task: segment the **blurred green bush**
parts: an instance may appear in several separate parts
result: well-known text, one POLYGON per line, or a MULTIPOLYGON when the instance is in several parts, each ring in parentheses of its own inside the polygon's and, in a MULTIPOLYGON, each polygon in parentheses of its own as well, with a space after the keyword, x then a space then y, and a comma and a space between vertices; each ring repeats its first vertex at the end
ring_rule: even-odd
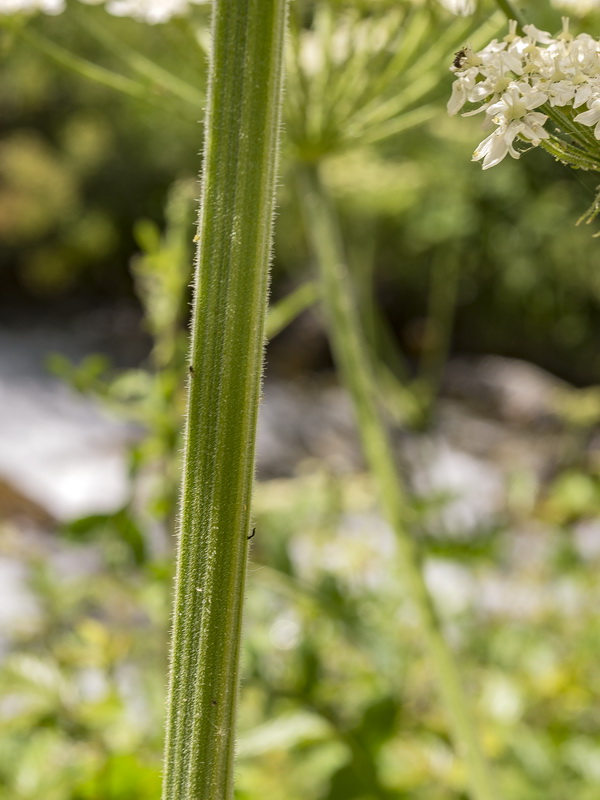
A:
MULTIPOLYGON (((600 377, 600 361, 597 352, 599 287, 593 229, 574 225, 586 209, 594 189, 594 176, 573 173, 536 151, 485 175, 468 159, 478 136, 479 121, 447 119, 445 108, 451 77, 444 63, 435 62, 422 77, 429 87, 412 110, 427 106, 428 122, 378 143, 334 146, 326 171, 342 211, 345 230, 358 249, 371 239, 375 286, 393 330, 411 359, 429 347, 423 333, 434 275, 456 275, 457 287, 453 347, 462 351, 495 352, 532 359, 578 382, 594 382, 600 377)), ((161 225, 166 195, 173 178, 195 178, 201 146, 200 107, 191 102, 189 86, 204 91, 207 7, 194 7, 195 18, 175 19, 164 25, 146 25, 73 2, 64 15, 32 19, 27 30, 80 57, 136 79, 140 97, 118 93, 63 68, 19 33, 19 26, 4 26, 0 33, 5 76, 0 87, 0 263, 5 303, 26 304, 50 295, 55 303, 73 296, 103 303, 134 295, 128 264, 137 249, 133 234, 136 222, 143 217, 161 225), (133 54, 151 57, 154 66, 168 71, 186 86, 167 90, 159 78, 138 69, 133 54)), ((296 154, 284 145, 273 292, 307 272, 306 256, 293 197, 286 184, 296 154)), ((452 17, 432 0, 415 9, 412 3, 377 3, 376 14, 419 16, 421 35, 413 63, 447 32, 452 17)), ((335 1, 331 5, 341 27, 374 11, 371 4, 335 1)), ((540 27, 558 28, 558 10, 530 3, 532 17, 540 27)), ((288 87, 288 142, 296 137, 299 111, 292 83, 288 87)), ((297 3, 300 25, 310 25, 314 3, 297 3)), ((482 2, 470 28, 488 19, 494 4, 482 2)), ((589 13, 584 24, 592 31, 600 17, 589 13)))
MULTIPOLYGON (((378 518, 375 488, 367 476, 337 477, 319 468, 301 477, 259 484, 255 500, 257 527, 249 584, 236 796, 242 798, 337 800, 383 798, 465 798, 465 774, 451 746, 416 622, 407 604, 393 558, 394 536, 378 518)), ((171 571, 167 561, 152 559, 133 569, 127 557, 116 558, 119 529, 112 539, 95 540, 102 560, 94 576, 59 578, 33 555, 29 562, 42 613, 0 666, 0 799, 7 800, 121 800, 159 797, 167 633, 169 620, 171 571)), ((496 531, 494 551, 439 555, 422 542, 436 567, 434 591, 469 683, 503 795, 524 800, 578 798, 594 800, 600 784, 597 650, 600 642, 594 571, 600 563, 578 557, 571 529, 543 529, 545 557, 519 566, 510 529, 496 531)))

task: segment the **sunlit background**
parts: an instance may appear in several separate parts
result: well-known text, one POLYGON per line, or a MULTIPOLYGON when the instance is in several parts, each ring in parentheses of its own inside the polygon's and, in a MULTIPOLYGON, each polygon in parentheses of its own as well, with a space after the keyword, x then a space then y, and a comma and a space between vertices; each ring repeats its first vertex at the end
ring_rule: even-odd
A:
MULTIPOLYGON (((296 165, 300 159, 319 159, 338 209, 356 293, 392 436, 412 497, 412 517, 429 587, 442 614, 505 799, 596 800, 600 795, 600 585, 600 241, 600 223, 576 226, 593 200, 598 177, 569 170, 536 150, 484 172, 469 158, 481 138, 480 117, 448 118, 452 58, 466 42, 480 47, 507 27, 494 2, 295 0, 292 4, 288 73, 272 281, 273 306, 259 435, 258 479, 247 605, 236 798, 240 800, 442 800, 467 798, 464 768, 454 751, 416 623, 394 561, 395 539, 378 510, 375 487, 364 467, 348 397, 336 380, 297 197, 296 165)), ((210 3, 117 0, 105 4, 0 2, 0 174, 0 800, 148 800, 159 797, 172 559, 187 368, 186 337, 205 99, 210 3)), ((557 32, 567 12, 574 32, 600 33, 598 1, 519 4, 537 27, 557 32)))

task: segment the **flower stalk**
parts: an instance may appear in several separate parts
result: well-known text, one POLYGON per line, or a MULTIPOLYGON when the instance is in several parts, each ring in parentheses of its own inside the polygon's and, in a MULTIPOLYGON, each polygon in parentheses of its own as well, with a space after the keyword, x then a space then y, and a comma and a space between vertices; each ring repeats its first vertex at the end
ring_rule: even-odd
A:
POLYGON ((227 800, 233 796, 234 735, 238 690, 243 597, 248 554, 256 427, 262 367, 278 137, 280 124, 286 0, 248 0, 244 3, 216 0, 213 13, 211 63, 198 235, 198 248, 192 328, 188 403, 167 716, 163 800, 227 800))
POLYGON ((379 410, 375 385, 353 295, 336 214, 316 165, 304 165, 300 172, 300 190, 308 238, 319 268, 321 292, 334 356, 343 381, 351 396, 363 449, 368 465, 376 480, 384 513, 395 531, 399 557, 407 594, 419 616, 424 642, 438 679, 441 697, 446 709, 457 748, 464 759, 472 798, 476 800, 495 800, 498 796, 478 739, 468 697, 463 689, 457 664, 444 636, 440 622, 423 578, 418 551, 409 530, 410 509, 379 410))

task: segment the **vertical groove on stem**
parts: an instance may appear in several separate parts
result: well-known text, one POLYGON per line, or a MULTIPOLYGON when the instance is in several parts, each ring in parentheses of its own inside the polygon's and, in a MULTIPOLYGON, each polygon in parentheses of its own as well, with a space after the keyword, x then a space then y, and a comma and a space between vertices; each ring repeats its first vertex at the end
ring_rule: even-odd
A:
POLYGON ((441 698, 444 702, 457 748, 464 759, 472 796, 476 800, 495 800, 498 796, 479 742, 467 695, 462 685, 457 664, 446 641, 438 618, 424 581, 415 544, 407 528, 409 508, 377 404, 376 391, 359 323, 347 268, 344 263, 343 248, 336 215, 320 176, 317 165, 306 165, 300 172, 301 200, 305 216, 307 232, 320 271, 321 289, 334 356, 342 378, 350 393, 367 462, 378 483, 383 510, 396 533, 397 545, 407 593, 419 615, 425 644, 438 678, 441 698))
POLYGON ((168 701, 163 800, 226 800, 233 795, 234 730, 239 678, 239 658, 254 462, 255 436, 262 367, 277 148, 281 112, 282 60, 287 0, 216 0, 213 15, 213 36, 198 235, 199 241, 192 326, 191 361, 168 701))

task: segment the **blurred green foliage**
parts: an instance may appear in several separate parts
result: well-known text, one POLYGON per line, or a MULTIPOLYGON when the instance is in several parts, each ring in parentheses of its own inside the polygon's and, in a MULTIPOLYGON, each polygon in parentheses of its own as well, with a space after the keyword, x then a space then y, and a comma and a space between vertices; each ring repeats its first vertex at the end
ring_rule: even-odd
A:
MULTIPOLYGON (((248 594, 237 784, 238 798, 345 800, 349 798, 465 798, 465 775, 451 745, 415 620, 404 602, 404 592, 393 564, 393 536, 377 518, 374 485, 363 475, 341 478, 318 469, 294 479, 259 484, 255 504, 257 525, 248 594)), ((43 613, 1 665, 0 799, 25 800, 46 796, 56 800, 155 798, 159 795, 170 578, 170 562, 155 558, 132 570, 130 563, 116 561, 108 539, 96 540, 102 560, 95 575, 61 580, 32 556, 33 581, 43 613)), ((516 541, 508 530, 497 531, 493 560, 486 554, 434 557, 447 571, 468 569, 472 583, 471 602, 453 602, 453 585, 433 587, 479 711, 487 751, 493 756, 504 797, 561 799, 568 795, 593 800, 600 784, 597 652, 600 636, 594 573, 600 554, 585 564, 577 557, 570 528, 544 528, 545 558, 535 566, 511 567, 512 578, 501 580, 498 563, 508 564, 516 541), (476 596, 496 585, 501 594, 484 603, 476 596)))
MULTIPOLYGON (((367 4, 352 2, 295 2, 290 56, 299 66, 289 70, 283 168, 277 231, 274 289, 304 277, 308 265, 291 187, 295 159, 327 155, 327 177, 339 201, 349 242, 368 226, 373 248, 373 281, 385 315, 410 361, 426 354, 435 338, 435 325, 425 323, 433 271, 458 275, 451 346, 467 352, 496 352, 532 359, 578 382, 594 382, 600 373, 596 348, 599 290, 593 229, 574 225, 595 192, 592 178, 571 172, 536 151, 486 174, 468 160, 479 135, 479 120, 449 119, 444 112, 451 79, 445 60, 465 40, 502 32, 500 15, 492 25, 493 4, 481 2, 476 17, 458 21, 433 0, 416 6, 411 2, 367 4)), ((21 23, 0 28, 0 47, 6 68, 0 91, 0 265, 7 303, 23 303, 50 296, 57 306, 68 298, 102 302, 135 295, 127 263, 140 245, 132 235, 141 217, 163 226, 165 199, 174 177, 195 180, 202 143, 199 97, 204 93, 208 8, 194 6, 194 15, 154 27, 107 15, 104 10, 72 2, 64 15, 32 19, 21 34, 21 23), (130 80, 134 97, 91 81, 58 64, 39 47, 42 40, 130 80)), ((559 28, 559 12, 545 5, 530 4, 531 16, 540 27, 559 28)), ((599 14, 572 23, 574 30, 595 30, 599 14)))
MULTIPOLYGON (((137 294, 154 348, 145 366, 114 375, 107 360, 93 356, 78 367, 54 357, 53 370, 144 428, 146 434, 130 451, 132 497, 120 511, 74 521, 63 532, 82 547, 92 542, 101 560, 93 577, 59 579, 32 555, 29 563, 42 614, 0 664, 0 800, 148 800, 159 796, 171 575, 170 555, 153 551, 149 530, 173 528, 186 365, 185 332, 188 273, 191 258, 200 110, 184 99, 190 86, 204 92, 205 54, 206 12, 156 28, 109 17, 100 9, 72 4, 65 16, 32 20, 29 29, 78 56, 133 77, 150 95, 120 95, 58 67, 10 26, 1 31, 2 58, 11 65, 0 85, 0 259, 5 303, 52 297, 58 308, 67 296, 96 301, 137 294), (133 50, 184 81, 174 92, 131 55, 133 50)), ((435 383, 436 361, 452 346, 471 352, 492 351, 531 358, 580 381, 599 381, 597 243, 588 228, 574 227, 594 188, 537 152, 483 174, 467 159, 478 138, 478 121, 447 119, 444 107, 451 79, 444 62, 423 66, 424 88, 403 112, 428 107, 423 123, 380 140, 348 142, 319 118, 330 91, 342 98, 349 89, 343 68, 302 96, 289 84, 289 144, 284 148, 274 287, 307 279, 307 258, 292 187, 294 159, 326 155, 325 176, 338 203, 358 285, 366 286, 363 312, 382 360, 397 375, 421 358, 422 378, 435 383), (368 295, 372 289, 385 320, 373 323, 368 295)), ((322 469, 258 486, 246 629, 237 790, 239 800, 268 796, 274 800, 441 800, 465 798, 465 773, 451 747, 419 636, 391 558, 393 539, 376 514, 375 489, 365 476, 335 476, 322 469)), ((453 569, 468 569, 473 590, 468 604, 439 603, 478 709, 504 797, 594 800, 600 791, 600 687, 596 665, 600 634, 593 570, 600 565, 600 552, 585 563, 576 545, 577 525, 600 514, 599 466, 570 459, 526 508, 529 522, 543 526, 546 557, 523 570, 518 587, 499 580, 495 566, 510 563, 521 506, 482 544, 458 547, 424 536, 422 553, 453 569), (482 602, 487 577, 499 588, 497 605, 482 602)), ((380 14, 391 7, 401 49, 404 18, 421 30, 417 48, 407 50, 406 71, 455 21, 433 1, 414 8, 397 3, 377 3, 380 14)), ((587 436, 599 419, 597 392, 564 398, 562 410, 576 436, 587 436)), ((326 2, 346 33, 372 12, 373 3, 326 2)), ((298 32, 315 32, 314 4, 297 2, 298 32)), ((558 28, 558 14, 530 3, 540 27, 558 28)), ((370 67, 389 64, 398 54, 388 48, 370 67)), ((478 27, 492 10, 482 3, 479 19, 460 25, 478 27)), ((368 86, 359 85, 360 103, 369 104, 368 86)), ((390 76, 389 90, 402 83, 402 71, 390 76)), ((332 119, 344 129, 352 113, 332 119)))
POLYGON ((195 87, 202 97, 206 60, 190 29, 177 24, 154 27, 108 16, 103 10, 73 3, 65 14, 55 17, 41 15, 25 25, 22 21, 0 27, 0 48, 4 65, 0 96, 0 266, 9 301, 24 303, 30 298, 72 296, 105 301, 133 294, 127 263, 135 250, 134 225, 141 218, 162 222, 165 197, 175 177, 195 176, 202 142, 200 120, 202 108, 172 101, 171 95, 149 79, 141 84, 140 98, 132 98, 86 78, 60 65, 21 35, 21 29, 38 35, 44 41, 118 73, 123 67, 123 57, 99 42, 91 32, 107 31, 113 45, 126 53, 127 46, 146 51, 158 65, 162 64, 195 87))

